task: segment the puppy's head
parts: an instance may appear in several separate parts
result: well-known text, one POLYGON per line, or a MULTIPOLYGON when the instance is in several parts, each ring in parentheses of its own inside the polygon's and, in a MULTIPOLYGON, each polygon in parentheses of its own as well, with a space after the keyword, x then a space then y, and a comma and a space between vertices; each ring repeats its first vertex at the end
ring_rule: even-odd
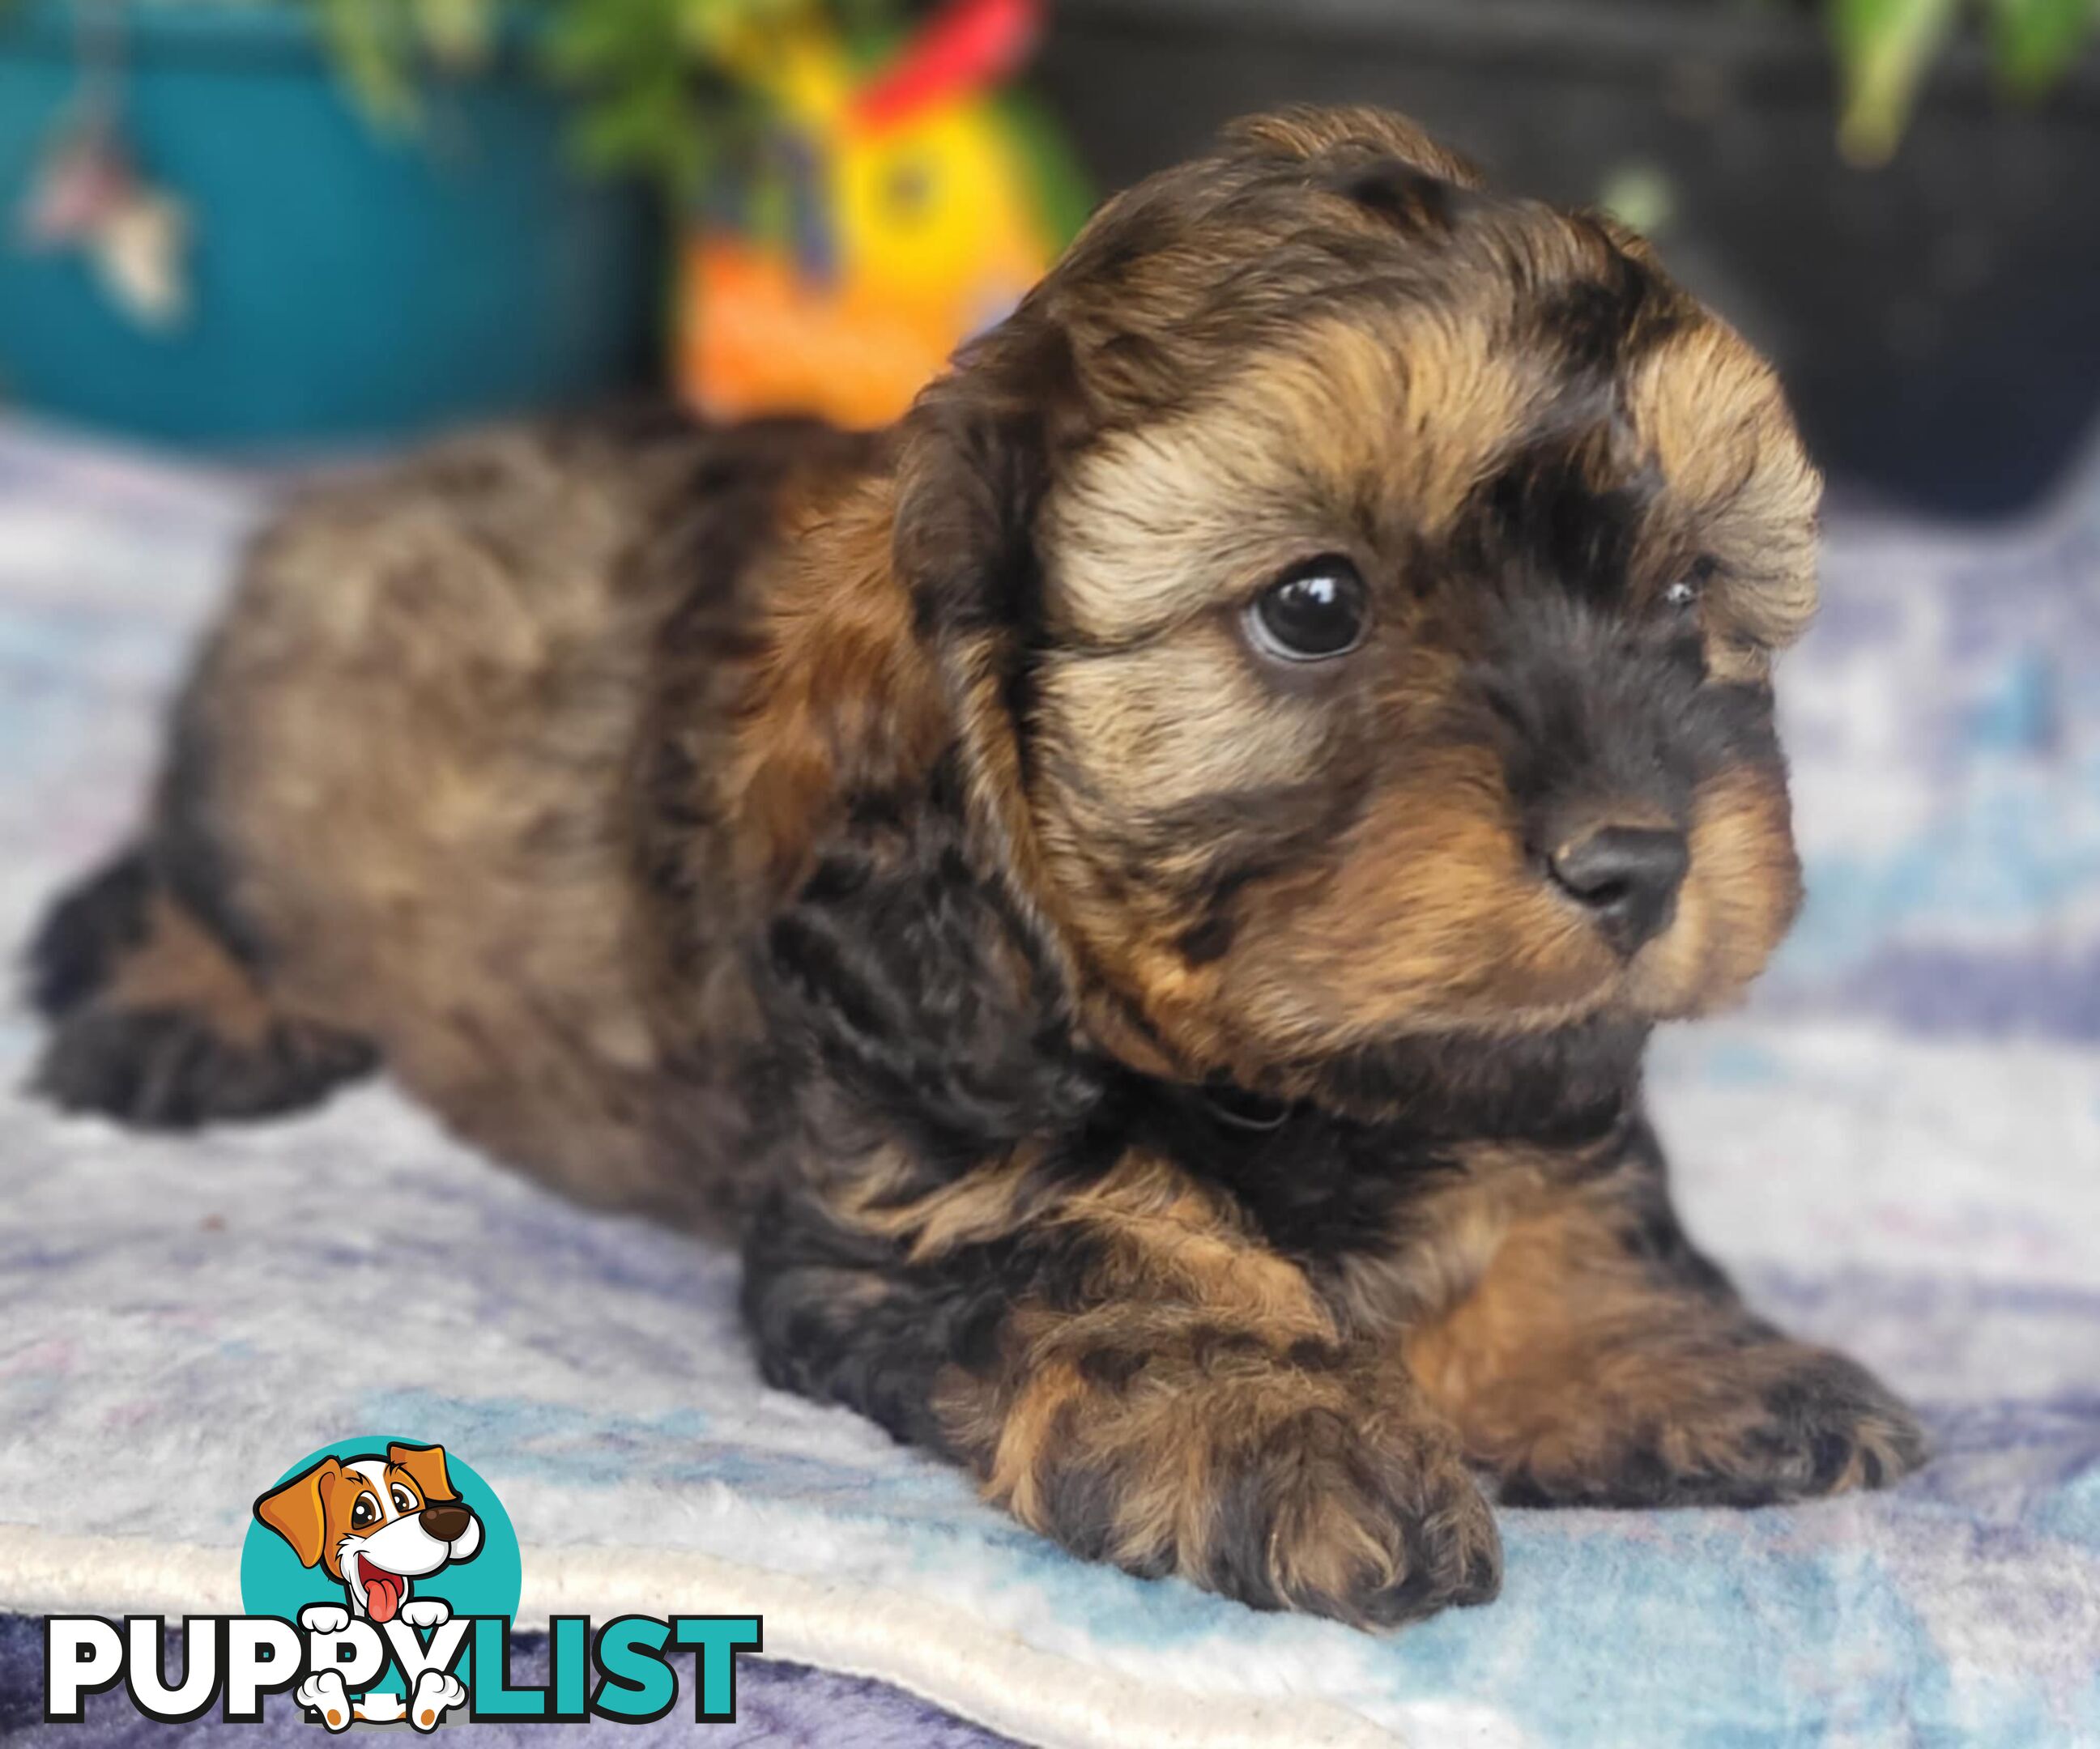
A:
POLYGON ((973 801, 1074 964, 1096 1033, 1147 1064, 1295 1094, 1375 1077, 1379 1061, 1435 1043, 1622 1036, 1728 999, 1758 971, 1795 911, 1799 885, 1770 692, 1772 662, 1812 612, 1818 487, 1770 368, 1663 275, 1643 244, 1603 219, 1494 196, 1407 123, 1372 111, 1320 111, 1242 123, 1213 156, 1166 174, 1111 202, 1012 319, 968 350, 906 423, 895 549, 960 718, 973 801))
POLYGON ((383 1456, 323 1460, 256 1500, 257 1519, 283 1537, 306 1567, 318 1566, 346 1586, 355 1612, 383 1623, 394 1617, 417 1578, 430 1575, 452 1562, 470 1559, 481 1545, 481 1523, 451 1484, 443 1447, 417 1447, 396 1443, 383 1456))

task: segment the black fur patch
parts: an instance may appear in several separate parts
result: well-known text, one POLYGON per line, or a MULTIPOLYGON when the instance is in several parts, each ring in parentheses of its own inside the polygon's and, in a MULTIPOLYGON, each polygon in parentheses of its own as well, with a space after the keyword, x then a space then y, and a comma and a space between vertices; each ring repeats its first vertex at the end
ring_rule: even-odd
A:
POLYGON ((188 1130, 208 1122, 267 1118, 312 1105, 338 1086, 370 1073, 377 1065, 377 1052, 365 1042, 310 1024, 278 1020, 253 1045, 229 1041, 185 1009, 88 1006, 68 1017, 52 1034, 34 1075, 33 1089, 64 1110, 99 1113, 144 1129, 188 1130))
POLYGON ((1105 1091, 1104 1071, 1074 1048, 1071 1022, 1052 969, 1038 955, 998 881, 977 873, 964 848, 966 830, 952 785, 936 785, 929 795, 911 798, 862 796, 849 809, 848 825, 828 848, 794 903, 774 919, 767 935, 765 988, 774 1039, 792 1061, 820 1073, 884 1128, 908 1138, 927 1158, 960 1171, 1025 1138, 1068 1132, 1080 1125, 1105 1091))
POLYGON ((933 1384, 943 1367, 960 1363, 990 1367, 1008 1299, 997 1250, 978 1252, 936 1271, 899 1268, 891 1248, 845 1231, 808 1202, 775 1193, 756 1215, 745 1237, 741 1306, 767 1382, 818 1399, 840 1403, 870 1417, 901 1441, 943 1452, 949 1445, 933 1409, 933 1384))
POLYGON ((26 993, 32 1006, 48 1020, 60 1020, 90 999, 108 982, 122 956, 146 940, 154 879, 143 853, 129 850, 62 897, 50 910, 33 938, 26 960, 26 993))
POLYGON ((1335 181, 1336 191, 1374 213, 1405 235, 1419 238, 1450 236, 1467 205, 1475 198, 1467 190, 1399 158, 1390 158, 1349 172, 1335 181))

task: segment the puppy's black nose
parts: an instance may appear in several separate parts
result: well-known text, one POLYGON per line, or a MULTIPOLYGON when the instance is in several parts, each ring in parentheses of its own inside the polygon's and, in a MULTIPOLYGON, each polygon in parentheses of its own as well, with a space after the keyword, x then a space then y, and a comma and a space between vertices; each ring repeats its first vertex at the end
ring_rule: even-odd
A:
POLYGON ((1630 955, 1668 925, 1690 859, 1685 835, 1675 830, 1607 825, 1582 832, 1549 854, 1548 865, 1555 883, 1589 911, 1608 940, 1622 954, 1630 955))
POLYGON ((436 1540, 449 1543, 456 1540, 465 1533, 471 1520, 471 1511, 466 1505, 456 1503, 438 1503, 424 1505, 419 1514, 419 1521, 423 1530, 436 1540))

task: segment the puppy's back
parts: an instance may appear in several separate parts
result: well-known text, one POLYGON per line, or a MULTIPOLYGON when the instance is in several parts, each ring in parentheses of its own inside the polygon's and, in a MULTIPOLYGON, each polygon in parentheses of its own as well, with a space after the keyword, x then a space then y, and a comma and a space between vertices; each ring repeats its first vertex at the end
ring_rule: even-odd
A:
POLYGON ((690 1212, 716 1200, 708 1164, 666 1133, 734 1144, 734 1106, 690 1076, 667 1099, 642 992, 651 949, 634 874, 631 786, 664 619, 697 593, 734 597, 783 484, 813 456, 837 460, 844 438, 802 425, 711 431, 670 414, 485 432, 306 492, 260 535, 178 706, 151 824, 143 841, 57 908, 37 951, 38 997, 59 1024, 40 1077, 60 1102, 162 1126, 262 1114, 305 1103, 379 1060, 470 1139, 589 1199, 690 1212))

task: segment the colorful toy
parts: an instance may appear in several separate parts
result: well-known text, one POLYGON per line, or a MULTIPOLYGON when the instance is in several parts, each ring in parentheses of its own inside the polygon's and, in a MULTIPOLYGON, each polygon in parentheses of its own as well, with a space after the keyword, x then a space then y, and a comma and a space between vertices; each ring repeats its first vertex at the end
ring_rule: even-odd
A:
POLYGON ((895 418, 962 340, 1003 316, 1046 268, 1074 227, 1076 183, 1048 135, 1030 133, 994 90, 1030 53, 1040 23, 1039 0, 958 0, 871 73, 857 70, 840 37, 814 11, 716 44, 722 61, 763 97, 770 116, 764 151, 730 190, 729 213, 701 223, 686 246, 680 372, 687 395, 705 411, 724 416, 785 411, 816 412, 850 425, 878 425, 895 418))

